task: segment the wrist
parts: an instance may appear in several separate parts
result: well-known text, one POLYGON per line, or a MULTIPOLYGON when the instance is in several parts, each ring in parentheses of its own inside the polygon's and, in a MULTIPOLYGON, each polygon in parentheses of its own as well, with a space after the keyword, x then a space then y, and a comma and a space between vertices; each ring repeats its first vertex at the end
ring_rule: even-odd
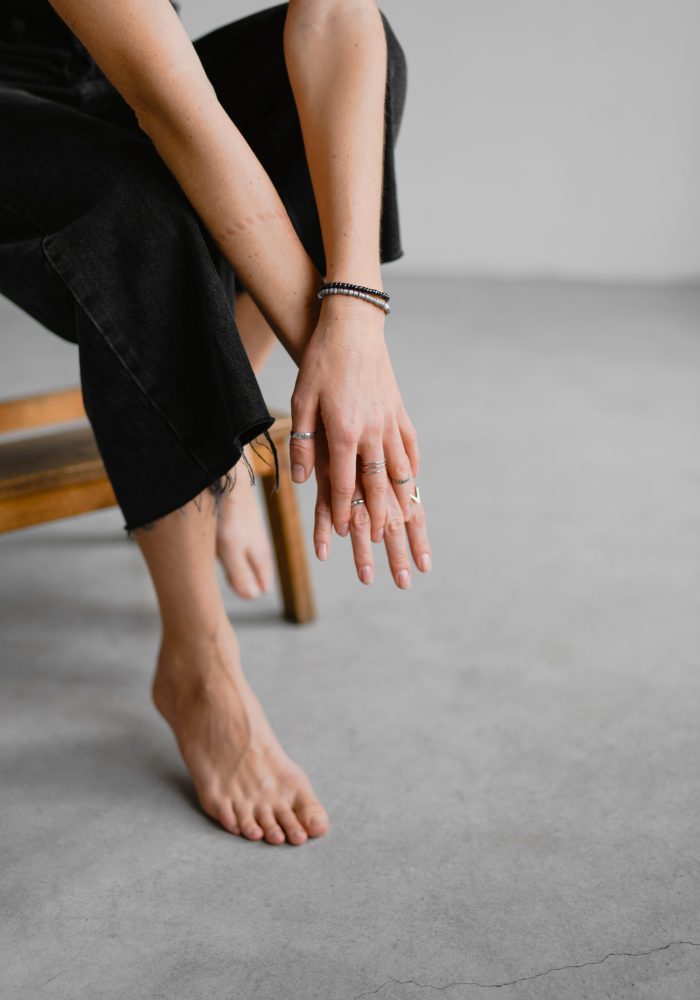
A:
POLYGON ((371 329, 383 329, 386 318, 386 313, 376 305, 363 299, 348 295, 328 295, 321 300, 320 318, 332 321, 343 320, 358 320, 371 329))

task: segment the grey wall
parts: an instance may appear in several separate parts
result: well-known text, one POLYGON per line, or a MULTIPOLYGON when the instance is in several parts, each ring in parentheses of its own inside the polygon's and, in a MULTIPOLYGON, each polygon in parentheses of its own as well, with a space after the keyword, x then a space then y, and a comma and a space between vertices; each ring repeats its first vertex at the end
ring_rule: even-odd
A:
MULTIPOLYGON (((407 53, 410 77, 406 115, 398 149, 398 179, 406 257, 391 267, 403 272, 549 273, 588 277, 665 279, 700 275, 700 61, 696 55, 700 30, 699 0, 385 0, 380 3, 407 53)), ((221 0, 183 0, 183 18, 193 36, 267 4, 221 0)))

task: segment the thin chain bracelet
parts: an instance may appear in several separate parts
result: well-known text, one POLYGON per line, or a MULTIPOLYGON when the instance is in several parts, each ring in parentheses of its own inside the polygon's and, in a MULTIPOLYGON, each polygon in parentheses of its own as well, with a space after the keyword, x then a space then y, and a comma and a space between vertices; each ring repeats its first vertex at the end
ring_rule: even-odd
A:
POLYGON ((340 294, 358 298, 371 303, 382 310, 387 316, 390 312, 391 308, 385 300, 358 290, 346 288, 339 288, 326 286, 318 292, 318 298, 321 300, 327 296, 340 294))
POLYGON ((350 289, 367 293, 381 298, 388 302, 390 300, 390 296, 386 291, 371 288, 363 285, 353 284, 348 282, 335 281, 331 282, 324 282, 324 287, 329 288, 339 288, 350 289))

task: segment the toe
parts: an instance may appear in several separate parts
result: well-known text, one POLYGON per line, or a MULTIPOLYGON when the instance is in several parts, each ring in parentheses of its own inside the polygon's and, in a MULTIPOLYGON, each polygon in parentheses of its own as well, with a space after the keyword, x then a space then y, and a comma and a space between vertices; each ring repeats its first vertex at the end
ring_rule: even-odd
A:
POLYGON ((243 558, 237 546, 222 541, 219 546, 219 554, 225 569, 227 579, 231 587, 241 598, 251 599, 257 597, 260 593, 260 588, 254 572, 247 559, 243 558))
POLYGON ((252 811, 250 808, 241 807, 236 809, 236 813, 238 818, 238 823, 241 832, 244 837, 251 840, 260 840, 264 835, 264 831, 256 821, 252 811))
POLYGON ((292 809, 288 807, 281 807, 276 810, 277 819, 284 832, 289 843, 296 845, 302 844, 307 841, 308 835, 298 818, 292 809))
POLYGON ((224 802, 218 806, 215 813, 216 817, 222 826, 229 832, 236 835, 240 834, 240 828, 238 824, 232 804, 229 802, 224 802))
POLYGON ((249 556, 250 564, 258 586, 261 592, 268 593, 273 589, 274 581, 274 574, 272 556, 270 552, 264 554, 264 556, 251 554, 249 556))
POLYGON ((327 831, 329 826, 327 813, 323 808, 318 800, 312 795, 303 795, 298 798, 295 804, 294 810, 303 826, 310 837, 316 837, 324 835, 327 831))
POLYGON ((255 812, 255 816, 258 823, 263 829, 265 838, 268 843, 275 844, 279 844, 285 842, 285 834, 276 819, 272 808, 268 805, 258 806, 255 812))

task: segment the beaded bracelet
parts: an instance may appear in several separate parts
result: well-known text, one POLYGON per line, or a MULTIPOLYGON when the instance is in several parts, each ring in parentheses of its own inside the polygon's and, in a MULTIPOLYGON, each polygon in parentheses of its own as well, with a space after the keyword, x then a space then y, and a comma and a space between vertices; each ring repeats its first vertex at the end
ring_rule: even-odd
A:
POLYGON ((382 309, 387 316, 391 310, 389 303, 390 295, 382 290, 373 289, 366 286, 353 284, 345 282, 324 282, 324 286, 318 293, 318 298, 322 300, 325 296, 340 294, 356 297, 368 302, 382 309))

